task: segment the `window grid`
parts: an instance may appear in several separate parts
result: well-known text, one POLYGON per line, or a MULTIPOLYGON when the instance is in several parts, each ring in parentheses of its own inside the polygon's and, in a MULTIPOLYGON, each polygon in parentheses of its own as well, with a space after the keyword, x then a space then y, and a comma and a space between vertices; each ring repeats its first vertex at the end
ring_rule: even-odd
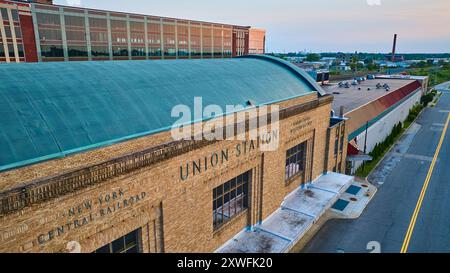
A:
POLYGON ((304 173, 305 169, 306 155, 306 146, 307 142, 304 142, 287 150, 286 154, 285 175, 285 180, 288 181, 296 175, 304 173))
MULTIPOLYGON (((66 57, 70 60, 74 60, 91 58, 96 60, 103 59, 144 59, 148 57, 153 59, 196 58, 228 58, 233 56, 234 28, 225 25, 206 23, 200 23, 171 19, 164 19, 149 17, 135 17, 131 15, 127 16, 113 13, 109 14, 101 12, 85 11, 81 9, 49 9, 47 12, 44 6, 37 5, 37 10, 35 14, 37 22, 37 36, 39 40, 40 53, 39 60, 44 61, 62 59, 66 57)), ((239 55, 244 54, 245 48, 246 30, 237 30, 238 39, 239 55)), ((18 40, 22 35, 18 33, 18 40)))
POLYGON ((232 219, 248 208, 248 188, 251 177, 251 170, 245 173, 240 175, 217 187, 213 191, 213 224, 215 230, 219 228, 232 219))
POLYGON ((100 248, 93 252, 98 253, 137 253, 141 252, 140 249, 140 235, 141 229, 138 229, 134 231, 100 248))

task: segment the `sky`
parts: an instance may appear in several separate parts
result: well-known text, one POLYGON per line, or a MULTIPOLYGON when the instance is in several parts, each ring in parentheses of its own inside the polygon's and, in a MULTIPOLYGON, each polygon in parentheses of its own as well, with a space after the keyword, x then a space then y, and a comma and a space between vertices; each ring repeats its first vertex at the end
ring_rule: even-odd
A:
POLYGON ((55 4, 80 6, 90 8, 190 19, 249 26, 267 29, 266 52, 295 52, 299 51, 316 52, 360 52, 387 53, 391 52, 394 32, 398 34, 398 44, 397 51, 401 53, 450 53, 450 0, 219 0, 109 0, 54 0, 55 4))

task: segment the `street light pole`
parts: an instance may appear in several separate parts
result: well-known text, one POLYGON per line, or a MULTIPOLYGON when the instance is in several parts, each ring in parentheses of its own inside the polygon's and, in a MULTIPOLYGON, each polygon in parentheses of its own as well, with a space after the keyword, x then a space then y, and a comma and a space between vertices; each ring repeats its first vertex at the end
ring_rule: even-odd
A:
MULTIPOLYGON (((364 150, 364 155, 366 155, 367 151, 367 146, 368 130, 369 124, 368 120, 366 124, 365 135, 364 150)), ((364 172, 365 166, 365 161, 363 161, 363 166, 362 168, 364 172)))

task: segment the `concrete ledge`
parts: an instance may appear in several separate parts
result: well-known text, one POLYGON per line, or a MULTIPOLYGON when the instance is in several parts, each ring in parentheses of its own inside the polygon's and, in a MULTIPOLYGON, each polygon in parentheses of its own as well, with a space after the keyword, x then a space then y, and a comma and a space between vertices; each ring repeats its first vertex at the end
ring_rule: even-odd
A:
POLYGON ((259 229, 275 234, 279 236, 287 239, 290 241, 295 241, 298 237, 303 235, 308 228, 313 224, 313 218, 290 210, 279 209, 260 226, 259 229))
POLYGON ((254 231, 242 231, 231 240, 229 241, 216 251, 216 253, 282 253, 290 245, 290 241, 282 238, 261 230, 256 230, 254 231))
POLYGON ((323 191, 328 191, 337 194, 341 194, 346 191, 349 186, 353 180, 353 177, 345 175, 338 173, 331 173, 331 172, 323 176, 310 186, 312 187, 310 188, 325 190, 323 191))
POLYGON ((281 207, 266 219, 259 225, 253 227, 253 231, 244 230, 239 233, 216 251, 216 253, 280 253, 287 252, 299 242, 324 213, 328 211, 345 190, 353 183, 354 178, 349 176, 333 173, 329 173, 318 178, 309 189, 303 189, 299 188, 287 196, 281 207))
POLYGON ((289 195, 283 203, 281 207, 283 209, 288 209, 296 212, 302 214, 312 217, 316 221, 332 204, 337 198, 337 194, 318 189, 311 188, 306 190, 296 190, 293 194, 289 195))

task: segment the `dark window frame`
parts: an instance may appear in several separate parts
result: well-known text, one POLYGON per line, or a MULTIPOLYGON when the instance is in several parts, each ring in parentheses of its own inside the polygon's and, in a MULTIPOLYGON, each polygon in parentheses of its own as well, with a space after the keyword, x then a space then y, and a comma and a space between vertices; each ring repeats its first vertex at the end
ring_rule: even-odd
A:
POLYGON ((297 178, 305 173, 308 142, 309 141, 305 141, 291 148, 286 151, 285 172, 285 182, 288 184, 297 178), (298 165, 298 170, 297 168, 298 165))
POLYGON ((250 170, 232 179, 213 189, 213 227, 215 231, 219 229, 246 211, 249 207, 249 192, 252 176, 252 171, 250 170))
POLYGON ((109 243, 101 247, 94 251, 94 253, 141 253, 142 251, 142 230, 143 229, 139 228, 109 243), (135 236, 135 240, 130 243, 127 244, 127 240, 131 237, 129 236, 135 236), (120 249, 118 251, 114 248, 120 245, 120 249))

